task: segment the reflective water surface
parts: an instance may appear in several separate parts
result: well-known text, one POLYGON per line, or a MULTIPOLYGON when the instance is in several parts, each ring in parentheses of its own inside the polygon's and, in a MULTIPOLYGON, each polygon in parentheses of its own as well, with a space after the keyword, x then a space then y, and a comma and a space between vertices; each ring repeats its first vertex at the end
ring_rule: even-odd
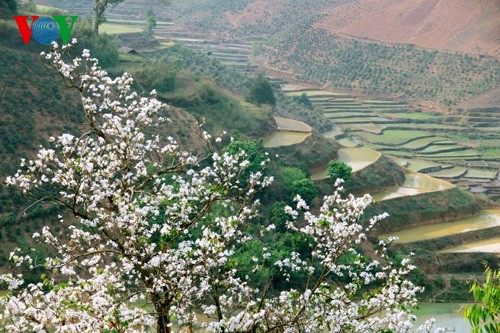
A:
MULTIPOLYGON (((375 162, 382 154, 369 148, 343 148, 338 151, 338 159, 352 167, 352 172, 355 172, 365 168, 375 162)), ((316 180, 320 179, 324 179, 328 177, 327 168, 312 173, 311 179, 316 180)))
POLYGON ((425 323, 425 321, 432 318, 436 318, 436 327, 446 327, 452 330, 456 333, 470 333, 471 327, 465 318, 462 317, 460 310, 464 304, 454 303, 423 303, 419 303, 419 309, 415 313, 417 318, 415 326, 419 326, 425 323))
POLYGON ((292 132, 284 131, 277 131, 263 138, 263 143, 264 147, 270 148, 274 147, 287 146, 303 142, 311 133, 292 132))
POLYGON ((386 238, 390 236, 395 236, 399 238, 395 243, 405 243, 424 240, 431 239, 454 234, 500 226, 500 209, 494 210, 486 210, 473 217, 456 221, 422 226, 391 233, 384 235, 380 238, 386 238))
POLYGON ((500 237, 492 238, 475 242, 468 243, 441 251, 438 253, 465 253, 463 252, 471 253, 475 252, 490 253, 500 254, 500 237))
POLYGON ((455 187, 454 185, 443 180, 437 179, 427 175, 419 173, 408 173, 406 175, 405 182, 400 186, 391 187, 384 191, 372 194, 375 201, 380 201, 400 197, 417 195, 422 193, 426 193, 445 190, 455 187))

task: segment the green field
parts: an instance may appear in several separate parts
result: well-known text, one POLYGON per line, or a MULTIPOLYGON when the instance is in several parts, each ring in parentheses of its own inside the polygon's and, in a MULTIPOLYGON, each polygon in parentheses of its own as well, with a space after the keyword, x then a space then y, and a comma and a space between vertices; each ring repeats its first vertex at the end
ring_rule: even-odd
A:
POLYGON ((401 148, 414 150, 423 149, 432 143, 446 139, 439 137, 427 137, 425 138, 417 139, 409 142, 400 146, 401 148))
POLYGON ((389 120, 384 118, 376 117, 354 117, 350 118, 346 118, 338 119, 332 122, 341 124, 358 123, 366 123, 364 122, 373 123, 385 123, 389 122, 389 120))
POLYGON ((479 157, 480 155, 478 152, 472 149, 467 149, 469 150, 456 151, 448 152, 444 152, 432 155, 432 158, 439 158, 456 157, 458 158, 463 157, 467 157, 472 156, 479 157))
POLYGON ((433 144, 423 149, 418 151, 417 154, 430 154, 441 153, 450 151, 467 150, 467 148, 465 147, 459 146, 455 143, 450 143, 452 144, 433 144))
POLYGON ((489 179, 494 179, 497 177, 498 171, 491 170, 477 169, 468 169, 467 173, 463 176, 469 178, 489 179))
POLYGON ((394 146, 404 144, 412 140, 420 139, 421 138, 434 136, 430 132, 419 130, 385 130, 382 135, 379 135, 367 133, 359 133, 358 135, 367 141, 375 143, 390 145, 394 146))
POLYGON ((405 167, 414 172, 419 172, 423 169, 434 167, 443 167, 444 165, 437 163, 429 161, 416 159, 410 159, 412 160, 407 160, 407 166, 405 167))
POLYGON ((467 171, 467 169, 463 167, 459 166, 454 166, 454 167, 431 173, 428 174, 432 176, 440 178, 458 178, 464 175, 467 171))
POLYGON ((337 142, 348 147, 365 146, 395 157, 400 164, 415 172, 435 167, 440 171, 431 172, 432 176, 447 179, 458 179, 467 178, 469 183, 474 179, 494 179, 497 175, 492 170, 495 162, 500 161, 500 128, 490 126, 495 117, 485 117, 483 113, 459 113, 441 114, 434 110, 425 110, 400 101, 365 99, 358 97, 333 93, 320 90, 310 89, 311 90, 284 92, 291 97, 307 94, 311 102, 323 110, 323 115, 335 125, 337 129, 332 137, 345 133, 347 136, 336 138, 337 142), (488 170, 472 169, 466 164, 483 160, 488 170))
POLYGON ((397 113, 386 113, 385 116, 389 117, 405 119, 428 120, 426 119, 438 119, 442 117, 437 115, 432 114, 416 112, 412 112, 404 113, 399 112, 397 113))
POLYGON ((361 124, 359 125, 355 124, 351 126, 351 129, 355 131, 364 131, 369 133, 378 134, 382 134, 385 127, 384 125, 370 124, 361 124))
MULTIPOLYGON (((111 19, 111 18, 106 20, 106 22, 113 24, 132 25, 138 25, 143 26, 146 24, 145 20, 141 21, 142 20, 138 20, 118 19, 111 19)), ((158 27, 165 26, 169 26, 174 25, 174 22, 166 21, 157 21, 156 24, 158 27)))
POLYGON ((100 32, 108 34, 120 34, 129 33, 140 32, 144 30, 142 28, 124 25, 105 23, 100 26, 100 32))
POLYGON ((350 112, 346 111, 346 112, 339 111, 337 112, 332 112, 324 113, 325 117, 330 118, 328 119, 344 118, 363 117, 372 117, 372 115, 359 112, 350 112))
POLYGON ((304 91, 299 91, 287 92, 286 95, 291 96, 300 96, 305 93, 308 96, 330 96, 334 97, 340 95, 344 95, 340 93, 325 92, 327 91, 317 90, 306 90, 304 91))

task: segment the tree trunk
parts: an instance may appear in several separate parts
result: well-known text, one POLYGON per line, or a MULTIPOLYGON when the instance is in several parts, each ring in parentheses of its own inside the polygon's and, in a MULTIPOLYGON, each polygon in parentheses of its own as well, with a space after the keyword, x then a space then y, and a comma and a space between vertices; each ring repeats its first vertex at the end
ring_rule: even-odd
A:
POLYGON ((93 30, 96 35, 99 33, 99 27, 100 25, 103 21, 103 15, 105 11, 107 4, 106 2, 102 2, 99 0, 95 0, 95 7, 93 8, 94 12, 93 30))
POLYGON ((98 35, 99 31, 99 25, 97 15, 96 15, 94 19, 93 26, 93 30, 96 35, 98 35))
POLYGON ((163 312, 158 312, 157 315, 157 333, 171 333, 170 320, 168 312, 167 313, 163 312))

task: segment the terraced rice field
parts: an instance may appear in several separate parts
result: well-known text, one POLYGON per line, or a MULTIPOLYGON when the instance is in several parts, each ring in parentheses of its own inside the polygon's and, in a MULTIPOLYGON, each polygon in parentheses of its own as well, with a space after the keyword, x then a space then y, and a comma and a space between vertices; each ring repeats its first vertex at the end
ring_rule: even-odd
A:
POLYGON ((464 177, 469 178, 489 179, 496 179, 497 177, 498 171, 487 170, 483 169, 468 169, 468 170, 464 176, 464 177))
POLYGON ((388 117, 400 119, 417 119, 421 120, 434 119, 438 119, 443 118, 440 116, 431 114, 415 112, 401 113, 403 112, 398 112, 396 113, 388 113, 386 114, 388 117))
POLYGON ((434 176, 455 181, 461 180, 461 186, 472 187, 480 183, 491 182, 492 189, 491 193, 499 192, 498 184, 494 182, 500 163, 500 150, 497 145, 500 138, 499 118, 500 113, 491 112, 471 111, 467 113, 444 115, 432 110, 422 110, 400 101, 388 100, 363 99, 347 93, 337 93, 288 85, 285 90, 288 96, 298 96, 306 93, 312 103, 322 108, 325 116, 338 128, 336 135, 327 134, 345 146, 351 147, 363 145, 404 160, 403 164, 413 171, 425 170, 434 176), (481 137, 477 142, 462 133, 479 133, 481 137), (342 130, 350 130, 349 138, 344 136, 342 130), (443 170, 433 170, 428 168, 442 166, 443 170), (481 170, 474 170, 477 165, 486 168, 481 170))
MULTIPOLYGON (((351 167, 353 173, 363 169, 367 167, 377 161, 380 157, 382 153, 366 148, 343 148, 338 151, 338 159, 351 167)), ((314 173, 311 177, 312 180, 324 179, 328 178, 327 168, 326 168, 314 173)))
POLYGON ((453 167, 438 171, 429 173, 432 177, 443 178, 459 178, 463 176, 464 176, 467 171, 468 170, 464 167, 458 166, 453 166, 453 167))
POLYGON ((306 132, 308 133, 312 131, 312 128, 308 125, 302 122, 292 119, 280 117, 274 117, 274 118, 277 124, 279 130, 288 131, 306 132))
POLYGON ((391 236, 398 237, 398 240, 394 241, 394 243, 406 243, 432 239, 450 235, 485 229, 500 226, 500 209, 495 210, 486 210, 473 217, 452 222, 441 223, 421 226, 396 232, 389 233, 381 236, 382 239, 386 239, 391 236))
POLYGON ((431 177, 425 174, 417 173, 408 173, 406 175, 405 182, 400 186, 395 186, 381 192, 372 194, 373 199, 376 201, 380 201, 392 199, 400 197, 418 195, 418 194, 441 191, 455 187, 454 185, 445 181, 431 177))
POLYGON ((418 154, 432 154, 448 152, 454 151, 467 150, 467 148, 462 146, 458 146, 457 143, 449 143, 447 144, 434 144, 422 149, 418 151, 418 154))
POLYGON ((269 148, 285 146, 289 146, 303 142, 310 134, 310 133, 291 132, 287 131, 276 131, 263 139, 263 143, 264 147, 269 148))
POLYGON ((393 160, 399 165, 408 169, 414 172, 422 172, 420 171, 426 169, 430 168, 443 167, 443 164, 441 164, 429 161, 416 159, 405 159, 401 158, 393 157, 393 160))
POLYGON ((127 25, 115 24, 105 23, 100 26, 100 32, 108 34, 118 34, 129 33, 140 32, 144 29, 138 27, 127 25))
POLYGON ((343 95, 342 93, 338 93, 328 92, 320 90, 301 90, 303 91, 299 91, 287 92, 286 95, 291 96, 301 96, 304 92, 307 96, 311 97, 316 96, 330 96, 334 97, 336 96, 343 95))
POLYGON ((464 244, 459 246, 446 249, 438 252, 439 253, 474 253, 478 252, 483 253, 489 253, 500 254, 500 237, 496 237, 485 240, 464 244))
POLYGON ((399 146, 420 138, 432 137, 434 136, 431 132, 419 130, 385 130, 382 135, 380 135, 369 133, 358 133, 358 137, 359 136, 366 141, 373 143, 386 145, 391 146, 399 146))
POLYGON ((344 137, 346 138, 336 139, 337 142, 343 146, 353 148, 353 147, 357 147, 359 143, 358 141, 354 141, 357 139, 349 137, 344 137))
POLYGON ((431 136, 433 137, 426 137, 418 139, 413 140, 404 144, 400 145, 400 148, 404 149, 415 150, 421 150, 425 148, 431 144, 436 142, 443 141, 446 139, 444 138, 431 136))
POLYGON ((278 130, 267 136, 263 139, 263 143, 264 147, 270 148, 283 146, 287 146, 297 144, 302 142, 311 134, 312 128, 308 125, 302 122, 287 118, 279 117, 274 117, 277 124, 277 128, 278 130))

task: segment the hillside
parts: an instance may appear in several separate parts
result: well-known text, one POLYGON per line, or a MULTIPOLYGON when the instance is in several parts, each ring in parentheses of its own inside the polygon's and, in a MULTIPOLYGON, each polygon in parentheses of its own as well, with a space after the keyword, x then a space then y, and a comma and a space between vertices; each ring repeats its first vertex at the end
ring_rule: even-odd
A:
POLYGON ((441 0, 416 0, 412 1, 390 0, 359 0, 339 7, 334 6, 323 9, 324 16, 318 22, 316 26, 324 29, 331 33, 368 38, 389 43, 409 43, 431 49, 454 51, 476 54, 483 54, 500 57, 499 35, 500 29, 500 3, 495 0, 457 0, 453 1, 441 0))
MULTIPOLYGON (((450 105, 464 97, 486 91, 498 82, 498 61, 490 57, 450 54, 407 46, 394 46, 323 34, 324 30, 315 27, 318 17, 306 9, 311 3, 284 1, 270 3, 272 9, 283 8, 279 21, 268 20, 276 33, 268 40, 258 39, 252 52, 236 40, 212 49, 209 42, 160 26, 153 35, 122 29, 126 18, 114 18, 114 36, 103 34, 111 54, 122 44, 133 48, 135 53, 121 53, 107 68, 112 77, 127 71, 136 79, 134 89, 142 93, 156 88, 160 99, 172 107, 165 113, 173 122, 159 130, 159 135, 173 135, 183 147, 203 154, 196 121, 205 118, 205 130, 217 135, 224 130, 258 154, 266 149, 272 158, 268 173, 276 177, 274 184, 259 196, 263 205, 259 223, 266 224, 274 219, 272 211, 292 202, 295 181, 301 181, 308 186, 312 208, 317 209, 321 197, 334 191, 329 177, 313 179, 315 172, 324 170, 332 158, 355 164, 360 157, 366 165, 355 171, 346 189, 358 194, 371 193, 376 201, 364 217, 387 210, 391 215, 377 232, 416 227, 420 224, 440 223, 469 217, 479 212, 480 207, 473 197, 452 185, 419 173, 411 172, 409 163, 404 164, 375 152, 376 159, 366 163, 366 148, 352 148, 353 153, 342 160, 340 144, 345 144, 354 136, 366 136, 366 146, 393 153, 379 148, 395 148, 411 157, 415 154, 443 155, 445 159, 467 156, 477 161, 479 153, 439 137, 437 133, 412 130, 417 125, 430 131, 446 129, 456 130, 457 138, 463 129, 453 124, 434 124, 439 115, 422 112, 402 101, 360 99, 347 93, 316 91, 275 91, 277 107, 251 104, 247 96, 255 80, 252 73, 240 71, 227 60, 246 63, 248 56, 267 65, 288 67, 304 78, 347 88, 414 97, 434 98, 450 105), (302 120, 309 130, 282 130, 273 115, 302 120), (281 27, 276 22, 287 22, 301 13, 307 12, 303 19, 281 27), (332 128, 343 135, 332 135, 338 142, 319 134, 332 128), (278 145, 266 145, 266 139, 277 133, 278 145), (357 130, 356 126, 364 127, 367 121, 376 134, 357 130), (404 150, 398 148, 408 144, 417 148, 404 150)), ((0 61, 7 64, 0 73, 5 98, 0 103, 2 121, 8 125, 0 149, 0 179, 15 172, 18 158, 32 154, 48 135, 75 130, 81 113, 78 96, 42 66, 38 54, 43 48, 34 43, 26 47, 20 43, 13 27, 4 27, 0 32, 0 61), (13 137, 22 144, 9 146, 13 137), (29 75, 39 79, 29 83, 29 75)), ((55 206, 37 206, 26 215, 17 214, 28 205, 16 192, 0 187, 0 241, 5 249, 31 246, 29 235, 46 223, 57 223, 52 217, 56 212, 55 206)), ((437 250, 453 250, 452 246, 466 245, 475 240, 490 240, 492 235, 482 229, 468 237, 454 236, 452 245, 444 242, 435 250, 423 251, 417 259, 422 264, 437 250)), ((229 2, 215 0, 211 2, 197 1, 189 10, 194 10, 192 19, 201 18, 194 14, 205 9, 208 16, 217 17, 217 10, 228 7, 236 14, 244 1, 229 2)), ((476 134, 476 140, 488 139, 493 148, 498 137, 489 134, 497 128, 496 119, 479 110, 471 116, 488 125, 483 136, 476 134)), ((283 226, 270 242, 287 244, 290 235, 283 226)), ((479 271, 477 257, 465 260, 469 272, 479 271)), ((437 172, 460 170, 461 176, 472 170, 446 165, 437 172)), ((466 299, 468 286, 460 278, 460 300, 466 299)), ((460 268, 449 270, 445 259, 439 271, 449 273, 464 272, 460 268)), ((242 18, 226 13, 235 28, 242 18)), ((7 253, 0 251, 0 269, 4 269, 7 253)), ((332 1, 317 1, 316 6, 326 8, 332 1)), ((421 264, 424 271, 433 272, 434 266, 421 264)), ((129 28, 140 23, 133 15, 129 28)), ((474 172, 482 174, 488 165, 483 165, 474 172)), ((126 6, 120 9, 123 13, 135 11, 126 6)), ((141 0, 133 0, 133 8, 141 5, 141 0)), ((491 154, 495 160, 498 152, 492 148, 491 154)), ((259 12, 262 8, 254 4, 253 10, 259 12)), ((426 164, 412 170, 420 172, 426 164)), ((94 52, 98 47, 93 45, 89 48, 94 52)), ((470 132, 479 131, 471 125, 470 132)), ((204 24, 214 24, 203 18, 204 24)), ((224 29, 218 26, 213 33, 224 29)), ((349 1, 338 1, 339 6, 349 1)))
POLYGON ((209 38, 254 41, 253 62, 271 73, 293 73, 296 79, 322 84, 334 89, 340 89, 413 100, 436 102, 449 107, 480 95, 480 99, 467 106, 479 106, 483 96, 491 95, 498 86, 500 71, 498 56, 498 25, 500 14, 497 4, 492 1, 471 2, 466 0, 454 2, 452 6, 446 6, 445 1, 416 1, 408 3, 394 0, 380 1, 298 1, 283 0, 270 2, 258 0, 216 1, 199 0, 194 3, 181 1, 174 5, 173 14, 176 20, 183 23, 187 38, 191 32, 201 33, 209 38))
POLYGON ((225 5, 223 1, 198 1, 187 6, 182 0, 180 6, 185 5, 184 12, 187 20, 197 26, 208 25, 208 16, 214 25, 218 24, 231 31, 250 31, 260 34, 269 35, 298 20, 319 14, 316 26, 331 33, 367 38, 390 43, 398 43, 413 44, 432 49, 499 56, 499 28, 500 6, 496 0, 460 0, 451 2, 444 0, 418 0, 409 2, 400 0, 348 0, 326 1, 300 1, 280 0, 271 2, 262 0, 237 0, 225 5))
MULTIPOLYGON (((49 137, 66 132, 74 133, 85 131, 83 114, 78 91, 66 87, 56 72, 45 66, 39 53, 49 48, 35 43, 23 44, 12 22, 0 20, 0 63, 6 64, 0 68, 0 139, 0 242, 5 250, 0 250, 0 271, 5 270, 9 251, 14 247, 24 248, 35 246, 30 239, 31 234, 46 224, 59 226, 53 217, 59 209, 54 205, 38 204, 23 212, 34 201, 4 184, 5 177, 15 174, 21 159, 33 157, 40 145, 47 146, 49 137)), ((121 54, 118 63, 105 67, 112 77, 127 71, 135 78, 134 88, 141 93, 157 89, 159 98, 170 105, 163 115, 172 121, 157 129, 159 137, 173 136, 183 148, 202 155, 207 147, 201 138, 197 121, 204 121, 204 129, 215 135, 220 135, 224 129, 237 140, 255 140, 257 146, 261 147, 259 139, 272 132, 275 126, 270 107, 251 104, 244 99, 253 79, 238 73, 208 56, 181 46, 163 48, 150 36, 140 33, 123 35, 116 39, 105 35, 106 43, 88 46, 93 53, 98 46, 112 54, 124 43, 135 46, 140 51, 139 55, 121 54)), ((279 173, 283 166, 307 169, 315 163, 325 163, 336 154, 339 145, 316 134, 308 143, 317 148, 313 151, 304 147, 297 149, 292 147, 283 153, 279 163, 273 166, 273 172, 279 173)), ((302 107, 291 97, 279 96, 280 107, 288 106, 305 118, 315 110, 302 107)), ((288 200, 289 196, 278 183, 272 199, 288 200)), ((83 37, 77 29, 76 38, 83 37)), ((327 120, 317 115, 317 119, 327 120)), ((307 176, 301 170, 300 175, 307 176)))

